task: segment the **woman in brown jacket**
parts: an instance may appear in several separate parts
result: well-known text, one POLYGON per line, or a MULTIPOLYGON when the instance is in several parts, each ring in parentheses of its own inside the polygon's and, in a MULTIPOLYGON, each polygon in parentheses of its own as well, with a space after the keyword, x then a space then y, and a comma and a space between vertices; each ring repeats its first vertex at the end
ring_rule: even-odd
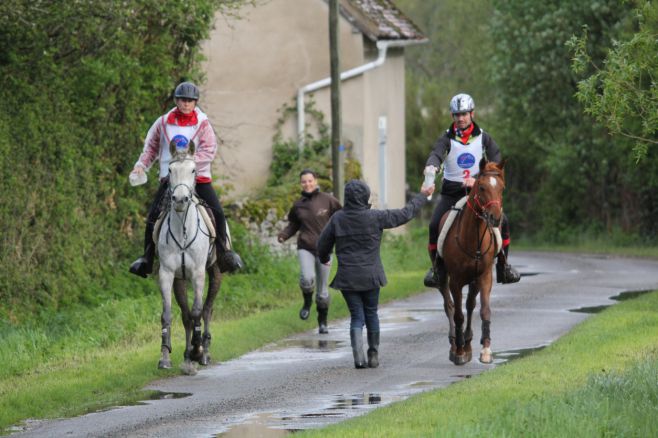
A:
POLYGON ((299 315, 302 320, 308 319, 312 303, 314 288, 316 292, 316 305, 318 314, 319 334, 328 334, 327 319, 330 297, 328 290, 328 278, 330 270, 330 264, 322 264, 317 257, 317 241, 322 230, 333 214, 341 208, 340 202, 331 195, 320 191, 318 187, 317 176, 311 169, 304 169, 300 174, 300 182, 302 189, 301 197, 294 203, 288 215, 289 225, 278 234, 278 241, 282 243, 298 232, 297 245, 301 271, 300 278, 300 285, 304 302, 299 315))

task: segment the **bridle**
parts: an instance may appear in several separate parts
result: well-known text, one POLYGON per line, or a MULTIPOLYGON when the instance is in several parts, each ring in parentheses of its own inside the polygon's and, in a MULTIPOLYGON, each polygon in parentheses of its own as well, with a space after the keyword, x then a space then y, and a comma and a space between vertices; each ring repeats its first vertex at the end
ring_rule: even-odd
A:
MULTIPOLYGON (((201 217, 197 210, 197 220, 195 233, 191 240, 188 241, 186 222, 190 206, 196 205, 193 198, 194 191, 193 186, 184 183, 180 183, 173 186, 169 186, 168 191, 170 201, 173 196, 174 191, 179 187, 183 187, 187 189, 189 195, 187 198, 185 211, 182 216, 176 210, 173 203, 171 203, 169 214, 167 216, 167 227, 168 229, 166 239, 167 245, 169 241, 170 236, 181 252, 181 259, 182 257, 181 267, 184 281, 186 279, 185 268, 185 251, 193 244, 197 237, 201 228, 200 223, 201 217), (181 221, 183 229, 182 243, 178 241, 172 232, 171 223, 171 210, 173 209, 175 214, 181 221)), ((177 158, 179 159, 172 160, 170 164, 177 162, 188 160, 195 161, 191 158, 177 158)))
POLYGON ((477 187, 479 189, 480 179, 487 176, 491 177, 502 178, 502 174, 497 171, 488 171, 478 175, 476 183, 471 191, 472 195, 467 199, 467 205, 475 214, 478 218, 484 221, 488 226, 497 227, 500 225, 501 218, 496 220, 488 211, 488 208, 497 205, 502 211, 502 197, 484 202, 482 200, 480 196, 479 190, 473 190, 477 187))
POLYGON ((477 264, 484 257, 482 256, 490 251, 495 243, 495 237, 493 228, 499 226, 502 216, 496 221, 487 209, 492 206, 498 205, 502 209, 502 197, 485 202, 480 197, 478 188, 481 178, 489 176, 497 177, 502 179, 502 173, 497 171, 487 171, 479 174, 476 183, 473 187, 466 203, 468 207, 475 215, 478 219, 483 221, 486 225, 480 235, 478 226, 477 241, 477 248, 474 254, 470 253, 459 241, 459 237, 461 233, 462 221, 465 209, 461 209, 458 219, 459 227, 456 236, 457 245, 464 254, 472 258, 476 261, 476 273, 478 268, 477 264), (485 250, 481 249, 487 232, 490 236, 489 245, 485 250))

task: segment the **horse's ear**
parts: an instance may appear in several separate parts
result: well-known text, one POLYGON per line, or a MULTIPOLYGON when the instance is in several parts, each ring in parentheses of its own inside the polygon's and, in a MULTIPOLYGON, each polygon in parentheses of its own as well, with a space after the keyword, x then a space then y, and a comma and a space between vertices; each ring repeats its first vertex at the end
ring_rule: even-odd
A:
POLYGON ((175 141, 173 140, 172 140, 169 145, 170 151, 171 156, 173 157, 176 155, 177 151, 177 146, 175 141))
POLYGON ((194 141, 190 140, 190 141, 188 145, 188 154, 190 155, 194 155, 195 151, 195 145, 194 141))
POLYGON ((479 172, 481 175, 484 171, 487 163, 487 161, 484 157, 480 160, 479 165, 479 172))
POLYGON ((498 165, 499 169, 502 171, 504 171, 504 168, 507 162, 507 159, 503 159, 498 165))

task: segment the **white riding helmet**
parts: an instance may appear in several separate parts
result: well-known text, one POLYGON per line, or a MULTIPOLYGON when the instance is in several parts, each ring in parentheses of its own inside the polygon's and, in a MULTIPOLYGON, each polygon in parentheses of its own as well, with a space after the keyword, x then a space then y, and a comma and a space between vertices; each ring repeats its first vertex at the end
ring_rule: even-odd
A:
POLYGON ((473 111, 475 106, 474 101, 470 95, 463 93, 461 93, 456 95, 451 99, 450 104, 450 110, 452 114, 469 112, 473 111))

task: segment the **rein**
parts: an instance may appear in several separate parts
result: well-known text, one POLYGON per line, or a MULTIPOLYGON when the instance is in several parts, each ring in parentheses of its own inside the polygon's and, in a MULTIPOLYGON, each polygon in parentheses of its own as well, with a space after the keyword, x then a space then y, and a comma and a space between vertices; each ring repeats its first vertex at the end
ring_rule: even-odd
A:
MULTIPOLYGON (((485 226, 480 235, 478 226, 477 241, 477 248, 475 254, 469 253, 460 241, 459 237, 462 229, 462 221, 465 209, 462 209, 459 215, 459 227, 456 240, 458 246, 463 253, 476 261, 475 269, 477 273, 478 264, 482 259, 484 254, 488 253, 494 244, 495 240, 493 229, 493 224, 490 217, 486 211, 487 208, 493 205, 499 205, 502 209, 502 198, 489 201, 483 204, 478 193, 471 189, 472 195, 467 200, 466 204, 476 217, 478 219, 484 222, 485 226), (482 247, 487 232, 489 233, 490 239, 488 247, 483 252, 482 247)), ((478 176, 478 181, 481 177, 490 176, 502 177, 501 173, 492 171, 483 173, 478 176)))

